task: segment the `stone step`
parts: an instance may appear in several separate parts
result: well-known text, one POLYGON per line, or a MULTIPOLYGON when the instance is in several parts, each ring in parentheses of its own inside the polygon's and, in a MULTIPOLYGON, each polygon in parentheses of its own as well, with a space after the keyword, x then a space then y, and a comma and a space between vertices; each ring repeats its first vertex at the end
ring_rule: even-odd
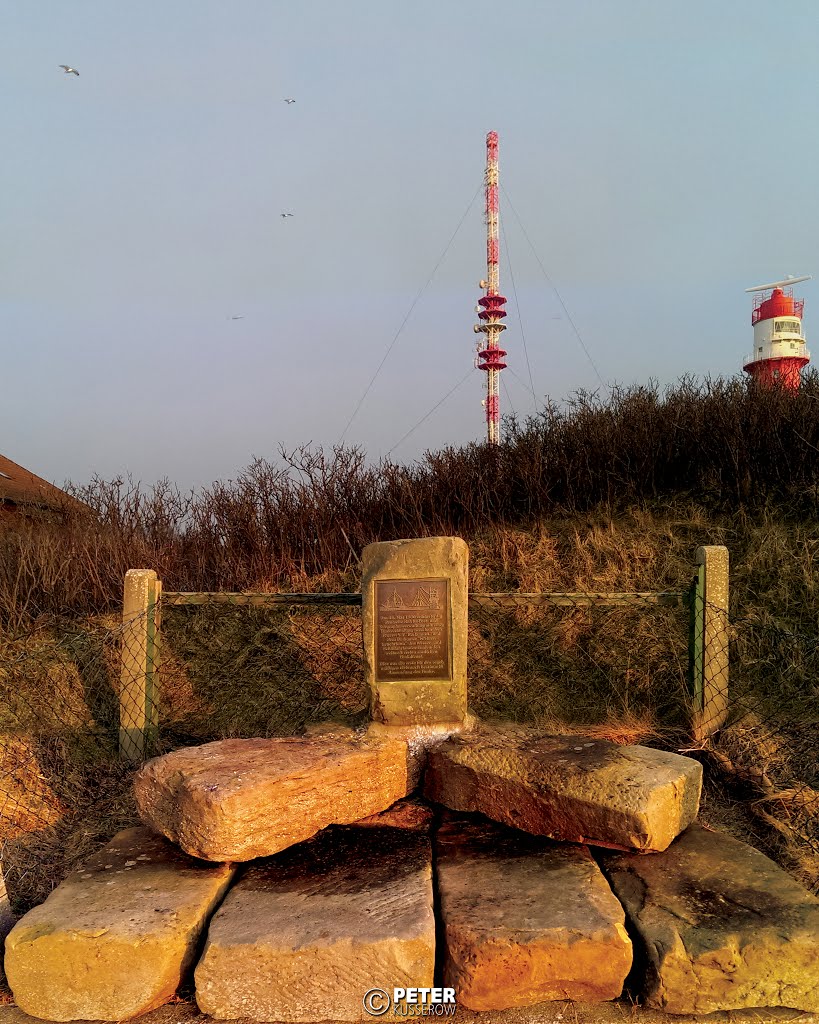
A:
POLYGON ((213 861, 246 861, 268 856, 309 838, 330 824, 346 824, 384 810, 409 792, 408 747, 401 738, 318 737, 306 738, 232 739, 181 749, 149 761, 135 777, 135 792, 140 816, 147 825, 171 839, 190 855, 213 861))
POLYGON ((449 817, 435 834, 435 863, 444 945, 444 985, 455 988, 457 1005, 481 1011, 527 1006, 550 1000, 566 999, 592 1001, 609 1000, 619 997, 632 962, 632 945, 625 928, 624 912, 586 846, 555 843, 482 820, 449 817))
POLYGON ((601 854, 600 858, 614 890, 625 907, 635 935, 641 940, 642 977, 634 979, 635 987, 647 1005, 675 1014, 706 1013, 754 1007, 784 1007, 819 1012, 819 901, 762 853, 731 837, 693 824, 664 852, 646 858, 629 854, 601 854))
POLYGON ((197 1003, 203 1012, 217 1019, 249 1018, 256 1021, 370 1020, 362 1001, 368 990, 432 986, 435 957, 435 922, 433 910, 431 844, 427 829, 414 823, 407 827, 332 827, 309 841, 247 868, 212 920, 204 952, 195 972, 197 1003))
POLYGON ((429 750, 423 790, 426 798, 457 811, 480 812, 496 821, 535 834, 560 840, 619 849, 662 851, 697 816, 703 771, 699 763, 681 755, 639 746, 621 746, 606 740, 576 736, 548 736, 525 729, 483 729, 449 739, 429 750))
POLYGON ((19 1007, 29 1014, 47 1020, 125 1020, 162 1005, 173 996, 186 972, 195 965, 201 935, 209 918, 230 883, 235 870, 228 864, 215 865, 193 860, 147 829, 139 827, 120 832, 108 845, 70 874, 41 904, 22 917, 5 939, 5 967, 9 984, 19 1007))

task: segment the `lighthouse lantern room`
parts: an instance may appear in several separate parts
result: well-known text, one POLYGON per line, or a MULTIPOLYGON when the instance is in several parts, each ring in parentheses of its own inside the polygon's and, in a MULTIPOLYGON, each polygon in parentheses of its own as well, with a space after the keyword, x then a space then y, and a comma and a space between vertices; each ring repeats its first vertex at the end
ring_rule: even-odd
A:
POLYGON ((754 349, 743 365, 744 370, 760 383, 769 386, 777 383, 788 390, 799 390, 801 369, 811 361, 802 328, 803 299, 794 299, 792 285, 810 279, 810 275, 784 280, 748 289, 747 293, 756 293, 752 315, 752 323, 754 330, 754 349))

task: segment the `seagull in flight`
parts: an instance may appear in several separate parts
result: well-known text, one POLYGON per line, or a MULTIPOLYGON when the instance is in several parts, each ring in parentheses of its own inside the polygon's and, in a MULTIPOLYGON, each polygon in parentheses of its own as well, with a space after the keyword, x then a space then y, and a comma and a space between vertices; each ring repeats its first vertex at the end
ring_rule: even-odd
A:
POLYGON ((285 97, 284 102, 289 105, 294 103, 297 101, 293 98, 286 98, 285 97))
POLYGON ((79 72, 72 67, 65 65, 59 65, 59 67, 63 69, 65 74, 73 74, 79 77, 79 72))
POLYGON ((245 318, 245 316, 243 315, 233 315, 228 317, 231 320, 237 320, 245 318))
POLYGON ((290 217, 294 217, 293 213, 287 212, 283 212, 279 215, 283 218, 290 217))

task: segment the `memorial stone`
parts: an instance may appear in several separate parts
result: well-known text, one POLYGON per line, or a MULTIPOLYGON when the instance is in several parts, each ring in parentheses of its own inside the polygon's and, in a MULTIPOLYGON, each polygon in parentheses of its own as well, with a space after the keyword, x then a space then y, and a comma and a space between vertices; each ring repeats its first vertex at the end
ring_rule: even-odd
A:
POLYGON ((389 725, 461 723, 466 719, 467 690, 466 681, 468 572, 468 546, 458 537, 442 537, 374 543, 365 548, 362 557, 362 600, 366 674, 371 696, 371 713, 374 720, 389 725))

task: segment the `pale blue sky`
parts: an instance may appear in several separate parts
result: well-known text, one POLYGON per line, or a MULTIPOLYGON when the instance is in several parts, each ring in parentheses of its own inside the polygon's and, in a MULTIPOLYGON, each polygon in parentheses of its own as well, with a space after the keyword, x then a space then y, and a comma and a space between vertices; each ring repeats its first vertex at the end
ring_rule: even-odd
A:
MULTIPOLYGON (((148 483, 166 475, 188 487, 235 475, 254 456, 275 457, 277 446, 335 442, 482 180, 486 131, 500 134, 501 180, 546 270, 557 286, 605 383, 736 372, 751 344, 749 286, 784 275, 819 272, 816 121, 819 98, 819 7, 811 0, 775 6, 753 0, 576 0, 572 2, 383 0, 142 0, 137 5, 100 0, 1 0, 0 327, 4 356, 1 453, 56 482, 130 473, 148 483), (62 75, 60 63, 74 65, 81 76, 62 75)), ((473 357, 474 306, 485 265, 480 197, 403 331, 346 436, 376 458, 387 453, 468 371, 473 357)), ((501 208, 536 394, 560 401, 577 388, 600 385, 502 194, 501 208)), ((482 438, 482 374, 476 372, 392 456, 409 461, 425 449, 482 438)), ((501 288, 510 299, 502 408, 524 414, 535 407, 506 259, 501 288)), ((809 344, 819 293, 811 281, 802 287, 809 344)))

